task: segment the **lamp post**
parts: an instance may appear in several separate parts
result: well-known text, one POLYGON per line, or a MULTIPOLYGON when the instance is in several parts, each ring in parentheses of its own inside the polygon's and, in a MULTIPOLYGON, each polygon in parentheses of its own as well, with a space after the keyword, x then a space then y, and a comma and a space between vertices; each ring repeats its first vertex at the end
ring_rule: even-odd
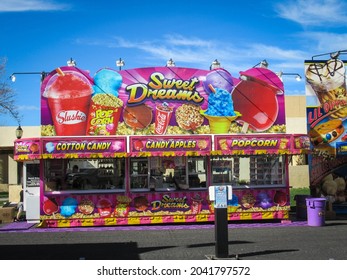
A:
POLYGON ((217 69, 222 67, 221 66, 220 62, 216 59, 211 63, 210 67, 210 71, 211 70, 217 69))
POLYGON ((17 139, 21 139, 21 138, 23 135, 23 131, 20 125, 19 123, 19 125, 15 131, 15 134, 17 139))
POLYGON ((175 67, 175 63, 171 57, 167 62, 166 65, 166 67, 175 67))
POLYGON ((9 78, 10 78, 12 82, 15 82, 16 80, 16 75, 21 75, 25 74, 23 75, 32 74, 37 74, 41 75, 41 83, 44 80, 48 73, 48 72, 43 71, 41 72, 15 72, 11 74, 9 78))
POLYGON ((120 68, 118 69, 121 70, 121 69, 125 64, 124 59, 123 61, 120 57, 119 60, 116 61, 116 66, 120 68))
POLYGON ((302 77, 301 78, 300 74, 296 73, 283 73, 281 70, 278 74, 277 72, 278 77, 282 80, 282 76, 287 75, 291 75, 296 77, 294 78, 298 81, 301 81, 302 77))
POLYGON ((258 66, 261 68, 268 68, 269 64, 268 63, 265 59, 263 60, 252 67, 253 68, 254 68, 258 66))
POLYGON ((330 55, 331 59, 336 59, 338 58, 340 54, 347 54, 347 49, 345 50, 340 50, 333 52, 320 54, 312 56, 312 58, 310 59, 314 60, 314 58, 327 55, 330 55))
POLYGON ((67 65, 70 67, 76 67, 77 64, 75 60, 72 59, 74 58, 69 58, 71 59, 67 61, 67 65))

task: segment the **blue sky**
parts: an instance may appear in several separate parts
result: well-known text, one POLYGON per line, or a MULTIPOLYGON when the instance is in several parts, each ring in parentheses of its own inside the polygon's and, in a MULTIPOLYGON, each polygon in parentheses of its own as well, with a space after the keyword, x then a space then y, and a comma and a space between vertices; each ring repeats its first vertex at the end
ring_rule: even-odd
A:
MULTIPOLYGON (((121 57, 125 62, 125 69, 152 66, 164 66, 170 57, 176 62, 176 66, 207 69, 215 58, 235 77, 239 77, 239 72, 250 68, 265 58, 269 64, 269 69, 275 72, 298 73, 304 78, 304 60, 310 60, 313 55, 347 49, 347 1, 335 0, 298 0, 288 1, 260 0, 239 1, 219 0, 177 1, 137 0, 118 1, 94 0, 0 0, 1 39, 0 50, 0 58, 6 58, 6 75, 16 72, 49 72, 60 66, 64 66, 71 57, 76 61, 79 68, 89 70, 92 76, 98 70, 104 67, 116 68, 115 61, 121 57)), ((15 83, 8 81, 17 94, 17 104, 22 116, 21 125, 40 125, 40 75, 31 75, 18 75, 15 83)), ((305 95, 305 81, 297 82, 293 76, 283 76, 286 95, 305 95)), ((0 126, 17 125, 17 121, 9 116, 0 115, 0 126)))

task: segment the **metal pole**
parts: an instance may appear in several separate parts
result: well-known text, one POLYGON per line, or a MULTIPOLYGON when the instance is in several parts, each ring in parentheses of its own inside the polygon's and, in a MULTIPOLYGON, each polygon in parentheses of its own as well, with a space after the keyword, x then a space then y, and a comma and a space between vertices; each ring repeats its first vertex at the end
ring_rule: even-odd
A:
POLYGON ((227 208, 216 208, 214 209, 215 219, 215 254, 216 258, 228 258, 229 254, 228 249, 228 225, 227 208))

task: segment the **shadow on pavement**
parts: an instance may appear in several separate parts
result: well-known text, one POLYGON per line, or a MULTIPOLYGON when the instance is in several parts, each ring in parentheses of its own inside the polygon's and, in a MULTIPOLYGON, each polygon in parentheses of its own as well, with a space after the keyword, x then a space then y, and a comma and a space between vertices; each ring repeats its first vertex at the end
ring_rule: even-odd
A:
MULTIPOLYGON (((187 248, 191 248, 208 247, 215 246, 215 242, 213 242, 209 243, 197 244, 187 246, 187 248)), ((229 241, 228 243, 229 245, 246 244, 253 243, 255 242, 241 241, 229 241)))
MULTIPOLYGON (((56 244, 34 245, 4 245, 0 246, 0 259, 3 260, 77 260, 81 259, 92 260, 139 260, 140 258, 139 254, 143 253, 144 249, 139 249, 136 242, 128 242, 126 243, 111 243, 77 244, 56 244)), ((145 251, 158 250, 170 248, 174 246, 165 246, 161 247, 146 248, 145 251)))
POLYGON ((323 226, 328 226, 326 227, 333 226, 340 226, 344 225, 345 227, 346 223, 338 222, 328 222, 330 223, 324 223, 326 224, 323 226))
POLYGON ((256 252, 240 254, 238 256, 239 259, 246 258, 244 257, 249 257, 261 255, 266 255, 282 253, 295 252, 300 251, 297 249, 292 249, 290 250, 267 250, 256 252))

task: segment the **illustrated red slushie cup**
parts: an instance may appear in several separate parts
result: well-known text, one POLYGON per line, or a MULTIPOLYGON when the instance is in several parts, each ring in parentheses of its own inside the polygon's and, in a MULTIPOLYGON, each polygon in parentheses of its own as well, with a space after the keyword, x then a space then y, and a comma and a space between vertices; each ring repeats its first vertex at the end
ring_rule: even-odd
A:
POLYGON ((156 106, 155 128, 155 133, 160 135, 165 134, 169 124, 171 117, 173 109, 172 108, 168 106, 168 104, 164 102, 165 103, 156 106))
POLYGON ((92 88, 87 78, 82 77, 76 73, 64 73, 60 70, 58 71, 59 75, 56 79, 50 86, 45 93, 48 100, 48 104, 51 114, 55 130, 57 136, 86 135, 87 118, 88 114, 92 91, 92 88))

